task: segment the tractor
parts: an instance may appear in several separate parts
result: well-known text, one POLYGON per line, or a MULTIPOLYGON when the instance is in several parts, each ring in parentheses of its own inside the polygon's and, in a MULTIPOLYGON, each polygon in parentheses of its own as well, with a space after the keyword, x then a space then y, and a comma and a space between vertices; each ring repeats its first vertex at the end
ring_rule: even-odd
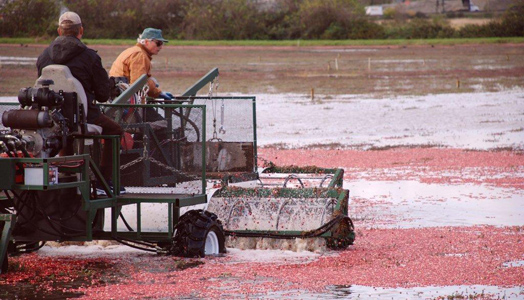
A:
POLYGON ((86 122, 87 100, 82 86, 66 66, 52 65, 45 68, 33 87, 21 88, 17 103, 1 103, 2 121, 0 128, 0 267, 2 274, 8 270, 8 256, 38 250, 48 241, 75 241, 112 240, 142 250, 185 257, 202 257, 206 255, 224 255, 227 248, 244 239, 253 241, 251 247, 259 247, 262 240, 279 240, 288 241, 319 239, 329 248, 342 249, 353 243, 355 237, 353 224, 348 216, 349 191, 342 188, 343 170, 312 167, 279 167, 269 163, 262 167, 258 166, 256 124, 256 97, 217 97, 218 69, 211 70, 180 96, 170 101, 147 98, 146 74, 132 84, 116 79, 113 86, 120 94, 108 104, 100 104, 101 111, 121 124, 125 132, 124 137, 101 134, 101 127, 86 122), (113 155, 112 175, 114 186, 108 184, 99 171, 101 147, 111 147, 113 155), (94 185, 95 181, 102 182, 107 196, 97 196, 94 185), (197 96, 197 92, 209 84, 209 95, 197 96), (120 193, 120 186, 126 186, 126 194, 120 193))

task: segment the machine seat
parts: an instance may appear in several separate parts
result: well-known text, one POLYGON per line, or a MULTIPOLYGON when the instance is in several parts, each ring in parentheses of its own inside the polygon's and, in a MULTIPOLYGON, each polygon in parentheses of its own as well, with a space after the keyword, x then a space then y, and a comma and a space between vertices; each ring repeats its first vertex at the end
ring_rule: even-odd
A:
MULTIPOLYGON (((38 81, 42 79, 50 79, 55 82, 51 88, 56 91, 61 90, 65 92, 76 92, 79 101, 83 107, 83 111, 87 114, 88 102, 87 97, 83 87, 81 83, 72 75, 68 67, 63 65, 50 65, 42 69, 42 75, 36 80, 35 86, 39 86, 38 81)), ((83 122, 87 124, 87 130, 86 134, 98 135, 102 133, 102 127, 98 126, 98 125, 86 123, 85 118, 83 122)))

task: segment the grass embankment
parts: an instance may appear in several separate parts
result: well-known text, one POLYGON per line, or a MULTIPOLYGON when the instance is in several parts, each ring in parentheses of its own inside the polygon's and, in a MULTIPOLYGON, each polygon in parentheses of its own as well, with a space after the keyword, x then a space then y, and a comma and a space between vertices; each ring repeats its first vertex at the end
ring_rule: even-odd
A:
MULTIPOLYGON (((524 37, 498 37, 494 38, 479 38, 445 39, 402 39, 380 40, 274 40, 218 40, 214 41, 190 40, 171 40, 168 45, 183 46, 370 46, 393 45, 446 45, 469 44, 486 44, 509 43, 524 43, 524 37)), ((0 38, 0 44, 47 44, 51 42, 52 38, 48 39, 38 38, 0 38)), ((86 44, 99 45, 132 45, 137 41, 129 39, 82 39, 86 44)))

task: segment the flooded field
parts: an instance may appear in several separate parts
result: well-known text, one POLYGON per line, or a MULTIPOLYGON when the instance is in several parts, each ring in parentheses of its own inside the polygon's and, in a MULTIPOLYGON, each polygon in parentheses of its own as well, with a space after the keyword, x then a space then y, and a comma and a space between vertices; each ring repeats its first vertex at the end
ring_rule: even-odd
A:
MULTIPOLYGON (((87 246, 46 246, 36 253, 11 258, 11 273, 0 276, 0 299, 16 299, 35 294, 42 298, 82 297, 92 299, 273 299, 277 298, 294 299, 523 299, 524 293, 524 58, 522 45, 471 46, 395 48, 229 49, 234 55, 228 55, 223 48, 169 48, 155 60, 161 81, 178 94, 214 65, 221 69, 220 90, 228 94, 252 93, 257 96, 259 159, 282 165, 340 167, 345 170, 344 187, 350 190, 350 213, 357 231, 356 244, 343 251, 323 251, 241 250, 230 248, 226 256, 201 259, 183 259, 140 252, 123 246, 104 243, 87 246), (207 57, 199 66, 190 62, 190 56, 207 57)), ((13 100, 18 88, 6 87, 7 81, 32 83, 22 76, 30 69, 23 64, 7 67, 3 64, 0 74, 2 101, 13 100)), ((0 46, 2 56, 13 56, 16 51, 23 57, 34 57, 39 52, 29 47, 0 46)), ((100 47, 105 64, 119 53, 119 47, 100 47)))
MULTIPOLYGON (((422 46, 335 47, 301 47, 298 41, 296 47, 223 47, 167 46, 153 59, 153 74, 160 82, 163 89, 180 95, 192 84, 213 68, 218 67, 220 71, 220 82, 219 93, 231 93, 254 94, 269 93, 274 94, 293 93, 311 97, 311 93, 323 96, 317 100, 328 101, 334 95, 371 95, 384 98, 402 95, 421 95, 441 93, 494 92, 522 86, 524 73, 524 47, 520 44, 465 45, 445 46, 434 45, 422 46)), ((36 68, 30 61, 36 59, 44 49, 45 45, 0 45, 0 96, 16 95, 20 88, 32 85, 36 77, 36 68)), ((89 45, 101 55, 104 67, 108 69, 125 46, 109 46, 89 45)))
POLYGON ((315 101, 293 94, 276 95, 266 94, 257 96, 257 104, 259 136, 259 145, 285 148, 287 147, 324 148, 328 147, 358 149, 376 149, 401 146, 414 147, 447 147, 482 150, 498 148, 522 148, 524 129, 523 116, 524 88, 516 88, 495 93, 477 93, 445 94, 421 96, 397 96, 380 99, 367 95, 341 95, 328 97, 320 94, 315 101), (289 122, 293 126, 283 126, 283 122, 289 122))

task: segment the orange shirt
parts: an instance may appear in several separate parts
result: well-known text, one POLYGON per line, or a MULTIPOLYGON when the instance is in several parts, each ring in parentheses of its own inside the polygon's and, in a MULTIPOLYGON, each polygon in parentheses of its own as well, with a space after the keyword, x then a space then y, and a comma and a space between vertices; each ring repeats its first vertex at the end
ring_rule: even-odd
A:
MULTIPOLYGON (((137 43, 136 45, 123 51, 113 63, 108 76, 118 77, 125 76, 131 84, 140 78, 143 74, 147 74, 147 76, 151 78, 151 63, 152 57, 144 46, 137 43)), ((149 78, 147 83, 149 87, 148 96, 156 98, 161 92, 153 80, 149 78)))

